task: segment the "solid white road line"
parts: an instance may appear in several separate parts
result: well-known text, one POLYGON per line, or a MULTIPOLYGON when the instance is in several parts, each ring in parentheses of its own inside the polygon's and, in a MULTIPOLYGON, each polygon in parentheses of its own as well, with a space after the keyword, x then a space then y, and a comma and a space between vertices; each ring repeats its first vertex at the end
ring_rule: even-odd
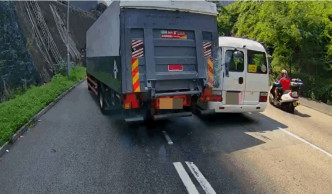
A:
POLYGON ((206 193, 207 194, 216 194, 216 193, 210 184, 205 178, 202 173, 201 173, 196 165, 192 162, 189 162, 187 161, 185 162, 192 173, 200 184, 203 189, 206 193))
POLYGON ((166 132, 167 131, 162 131, 162 132, 164 135, 168 143, 168 144, 173 145, 173 142, 166 132))
POLYGON ((280 130, 293 137, 305 143, 318 150, 324 153, 329 157, 332 158, 332 154, 313 144, 312 144, 304 139, 284 129, 279 127, 280 130))
POLYGON ((173 164, 177 171, 177 172, 179 175, 189 194, 197 194, 199 193, 195 186, 191 180, 189 176, 185 170, 182 164, 180 163, 182 162, 174 162, 173 164))

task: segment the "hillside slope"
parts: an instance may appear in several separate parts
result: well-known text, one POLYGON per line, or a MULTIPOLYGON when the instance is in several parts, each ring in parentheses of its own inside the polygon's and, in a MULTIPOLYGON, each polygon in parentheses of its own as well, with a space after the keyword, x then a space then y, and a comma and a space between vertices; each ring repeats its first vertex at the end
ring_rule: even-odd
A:
MULTIPOLYGON (((67 6, 59 2, 43 1, 21 1, 19 2, 0 2, 0 102, 6 99, 6 96, 12 95, 17 88, 24 88, 28 85, 33 84, 41 84, 50 81, 53 76, 59 69, 59 64, 65 64, 66 58, 66 39, 67 35, 66 10, 67 6)), ((85 36, 87 29, 92 25, 96 18, 93 14, 79 9, 70 8, 70 52, 71 60, 77 65, 84 65, 85 36)))
POLYGON ((40 79, 39 75, 31 57, 29 53, 26 48, 27 42, 26 38, 22 33, 20 23, 15 9, 14 2, 0 2, 0 101, 3 100, 5 95, 9 95, 10 89, 16 86, 25 86, 29 84, 35 84, 39 83, 40 79))

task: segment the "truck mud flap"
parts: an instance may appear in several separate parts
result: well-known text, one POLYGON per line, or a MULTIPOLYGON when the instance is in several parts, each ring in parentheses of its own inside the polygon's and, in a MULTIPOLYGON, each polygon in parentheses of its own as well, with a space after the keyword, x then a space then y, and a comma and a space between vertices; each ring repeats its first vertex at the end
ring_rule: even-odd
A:
POLYGON ((192 112, 182 112, 178 113, 172 113, 157 115, 153 115, 153 119, 156 120, 160 120, 169 118, 178 117, 187 117, 192 116, 192 112))

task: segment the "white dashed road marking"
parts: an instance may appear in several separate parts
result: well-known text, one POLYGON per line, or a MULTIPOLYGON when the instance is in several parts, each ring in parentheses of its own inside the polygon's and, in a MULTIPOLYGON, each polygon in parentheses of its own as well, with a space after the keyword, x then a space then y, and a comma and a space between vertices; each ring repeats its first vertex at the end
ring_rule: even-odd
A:
POLYGON ((216 194, 216 193, 210 184, 205 178, 202 173, 201 173, 196 165, 192 162, 189 162, 187 161, 185 162, 192 173, 200 184, 203 189, 206 193, 207 194, 216 194))
POLYGON ((189 194, 198 194, 198 191, 195 186, 191 180, 189 176, 185 170, 182 164, 180 163, 182 162, 174 162, 173 164, 177 171, 177 172, 179 175, 189 194))
POLYGON ((309 145, 315 149, 316 149, 326 154, 328 157, 332 158, 332 154, 330 154, 330 153, 315 145, 300 137, 284 129, 279 127, 280 130, 293 137, 309 145))
MULTIPOLYGON (((186 163, 189 169, 201 186, 205 192, 207 194, 216 194, 216 193, 210 184, 205 178, 196 165, 192 162, 185 161, 187 162, 184 163, 186 163)), ((189 194, 194 193, 198 193, 196 186, 194 185, 185 169, 184 168, 181 162, 174 162, 173 164, 175 167, 179 175, 189 194)))
POLYGON ((162 131, 162 132, 166 139, 168 143, 168 144, 173 145, 173 141, 171 139, 168 135, 166 131, 162 131))

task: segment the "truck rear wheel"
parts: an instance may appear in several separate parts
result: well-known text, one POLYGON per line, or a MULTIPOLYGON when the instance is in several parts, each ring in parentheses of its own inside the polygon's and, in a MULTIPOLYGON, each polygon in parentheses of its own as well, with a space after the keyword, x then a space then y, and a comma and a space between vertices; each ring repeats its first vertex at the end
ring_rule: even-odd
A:
POLYGON ((106 114, 108 113, 107 109, 107 105, 105 101, 105 95, 104 90, 102 86, 101 87, 100 85, 98 94, 99 98, 99 103, 100 109, 102 113, 102 114, 106 114))

